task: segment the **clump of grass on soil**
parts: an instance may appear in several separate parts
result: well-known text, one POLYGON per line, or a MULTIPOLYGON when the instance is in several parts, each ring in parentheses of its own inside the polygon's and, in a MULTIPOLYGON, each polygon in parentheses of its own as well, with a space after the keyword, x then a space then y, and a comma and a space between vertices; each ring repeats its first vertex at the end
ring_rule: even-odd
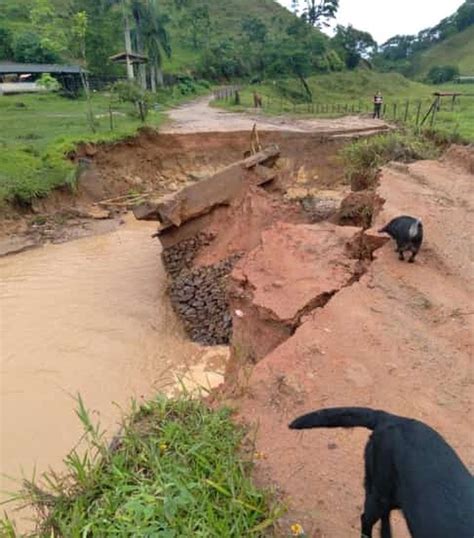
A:
MULTIPOLYGON (((51 471, 45 475, 45 487, 32 482, 25 483, 19 498, 34 508, 37 514, 37 528, 32 537, 65 537, 148 536, 168 538, 179 537, 226 537, 261 536, 271 528, 280 510, 272 506, 270 496, 253 485, 249 477, 252 456, 246 457, 241 447, 245 432, 231 421, 229 410, 210 411, 201 401, 184 398, 170 400, 160 397, 135 409, 125 423, 113 449, 109 449, 99 428, 92 424, 80 399, 78 414, 85 427, 89 442, 89 451, 81 454, 74 451, 66 458, 67 474, 62 477, 51 471)), ((7 518, 0 525, 6 536, 15 536, 12 524, 7 518)))
POLYGON ((351 185, 352 190, 356 191, 375 187, 378 177, 380 167, 390 161, 396 161, 408 163, 421 159, 432 159, 438 157, 440 153, 440 147, 433 140, 408 130, 406 131, 393 132, 359 140, 345 146, 340 153, 345 166, 347 180, 351 185))

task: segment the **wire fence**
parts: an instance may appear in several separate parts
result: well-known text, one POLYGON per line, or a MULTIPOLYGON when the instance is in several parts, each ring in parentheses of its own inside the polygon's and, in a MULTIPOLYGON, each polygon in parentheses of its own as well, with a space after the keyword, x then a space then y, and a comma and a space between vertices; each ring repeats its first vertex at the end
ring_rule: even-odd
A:
MULTIPOLYGON (((364 101, 360 99, 351 101, 327 101, 315 99, 311 102, 299 102, 280 96, 271 95, 259 92, 242 91, 239 86, 225 86, 214 91, 214 99, 230 106, 234 105, 246 108, 261 109, 270 113, 277 114, 289 113, 322 117, 335 117, 349 114, 374 116, 374 107, 370 101, 364 101)), ((474 94, 460 95, 447 95, 442 98, 437 96, 420 99, 409 98, 394 100, 386 100, 380 111, 380 118, 387 121, 405 124, 420 128, 427 127, 434 129, 440 124, 449 130, 456 130, 462 118, 467 106, 472 107, 471 113, 474 113, 474 94)))

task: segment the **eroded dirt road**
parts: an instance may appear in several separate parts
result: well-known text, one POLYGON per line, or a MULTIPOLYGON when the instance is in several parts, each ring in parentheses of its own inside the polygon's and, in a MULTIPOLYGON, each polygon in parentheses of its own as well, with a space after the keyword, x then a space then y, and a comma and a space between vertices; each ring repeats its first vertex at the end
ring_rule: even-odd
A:
POLYGON ((217 132, 244 131, 251 131, 253 123, 257 123, 258 129, 269 131, 275 130, 297 132, 311 132, 332 133, 354 131, 369 131, 387 128, 387 124, 381 120, 356 116, 349 116, 333 119, 294 119, 287 116, 275 117, 266 116, 260 113, 250 114, 231 113, 218 108, 209 106, 211 98, 205 97, 171 110, 168 114, 170 122, 159 131, 166 133, 217 132))
MULTIPOLYGON (((255 475, 262 484, 276 486, 291 507, 282 522, 282 535, 294 521, 302 524, 308 536, 338 538, 357 536, 363 501, 363 451, 368 435, 366 430, 321 429, 298 432, 288 430, 287 423, 300 414, 323 407, 342 406, 367 406, 423 420, 438 430, 453 446, 470 469, 474 470, 473 406, 474 402, 473 353, 474 321, 474 256, 472 240, 474 225, 473 175, 465 169, 456 167, 456 159, 443 162, 426 161, 384 168, 379 192, 386 202, 374 225, 376 229, 396 215, 407 214, 421 217, 425 227, 425 241, 415 264, 400 263, 390 242, 375 253, 376 258, 359 281, 340 289, 324 307, 316 309, 306 316, 294 334, 255 365, 247 381, 238 388, 236 401, 240 408, 239 419, 256 427, 256 449, 260 454, 255 475)), ((393 518, 396 538, 409 537, 402 518, 397 516, 393 518)), ((280 254, 273 253, 276 264, 280 254)))

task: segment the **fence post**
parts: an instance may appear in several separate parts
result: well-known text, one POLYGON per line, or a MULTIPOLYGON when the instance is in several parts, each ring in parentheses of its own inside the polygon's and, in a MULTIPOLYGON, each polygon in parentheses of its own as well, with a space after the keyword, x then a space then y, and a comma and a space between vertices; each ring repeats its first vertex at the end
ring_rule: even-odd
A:
POLYGON ((397 103, 394 103, 393 106, 393 119, 396 120, 397 116, 397 103))
POLYGON ((420 116, 422 103, 421 100, 418 103, 417 108, 415 124, 417 128, 418 127, 420 116))
POLYGON ((386 108, 387 106, 388 105, 384 104, 382 113, 382 117, 384 117, 386 113, 386 108))
POLYGON ((404 122, 406 123, 408 118, 409 106, 409 101, 407 98, 405 109, 404 122))
POLYGON ((430 127, 432 128, 434 126, 436 113, 438 109, 439 103, 438 101, 434 107, 433 105, 433 109, 432 114, 430 120, 430 127))
POLYGON ((113 106, 109 105, 109 116, 110 130, 114 130, 113 116, 113 112, 112 107, 113 106))

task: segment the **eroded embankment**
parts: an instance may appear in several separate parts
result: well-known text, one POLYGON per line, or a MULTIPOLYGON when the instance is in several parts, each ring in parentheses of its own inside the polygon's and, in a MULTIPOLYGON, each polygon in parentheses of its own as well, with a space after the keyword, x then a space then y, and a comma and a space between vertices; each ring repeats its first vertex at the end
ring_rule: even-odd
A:
MULTIPOLYGON (((72 190, 66 186, 55 190, 46 197, 33 200, 29 207, 12 206, 0 217, 0 254, 14 253, 49 242, 58 243, 83 236, 110 231, 119 225, 122 213, 147 196, 174 192, 185 186, 199 181, 241 158, 249 148, 250 131, 215 133, 167 134, 144 128, 137 136, 120 142, 94 145, 82 143, 70 157, 78 166, 79 173, 76 188, 72 190)), ((261 144, 278 143, 285 157, 279 160, 279 180, 271 187, 277 190, 292 182, 298 174, 297 190, 287 194, 289 198, 301 199, 308 195, 308 210, 313 210, 316 215, 332 209, 321 199, 314 208, 311 204, 312 189, 338 189, 342 178, 342 166, 337 157, 337 150, 345 143, 342 139, 318 133, 286 132, 260 132, 261 144)), ((331 197, 330 191, 323 198, 331 197)))
MULTIPOLYGON (((367 433, 362 431, 321 430, 298 434, 286 427, 293 417, 309 410, 329 406, 352 405, 370 406, 426 421, 446 437, 470 468, 474 468, 472 437, 473 385, 472 351, 474 330, 472 313, 473 265, 470 232, 472 225, 472 149, 450 150, 443 162, 423 161, 408 165, 388 165, 383 171, 377 192, 351 193, 327 222, 311 222, 303 204, 286 200, 284 194, 253 187, 235 206, 214 211, 220 215, 211 240, 194 252, 191 267, 212 266, 239 250, 239 258, 224 287, 227 292, 224 311, 232 316, 231 356, 224 386, 215 396, 216 402, 228 401, 238 409, 238 419, 255 428, 256 451, 260 455, 255 467, 255 480, 282 493, 290 510, 280 523, 285 533, 292 522, 299 521, 310 537, 333 536, 337 538, 357 533, 363 495, 363 450, 367 433), (366 227, 377 228, 394 216, 408 213, 422 218, 425 226, 425 242, 415 265, 399 262, 391 243, 381 248, 380 236, 366 227)), ((396 536, 408 536, 401 518, 394 518, 396 536)))
MULTIPOLYGON (((397 214, 411 214, 421 217, 425 226, 425 241, 415 265, 399 262, 391 243, 376 252, 376 257, 359 279, 335 293, 323 308, 317 308, 304 317, 294 333, 249 369, 226 394, 239 410, 239 419, 255 427, 256 450, 262 455, 256 463, 255 476, 258 482, 275 487, 285 497, 290 509, 281 523, 284 529, 293 521, 301 522, 308 536, 333 536, 337 538, 358 533, 363 494, 363 451, 367 436, 366 431, 320 430, 297 434, 286 425, 299 414, 323 407, 349 405, 368 406, 423 420, 438 430, 451 444, 470 468, 474 469, 472 427, 474 386, 472 357, 474 327, 472 312, 473 270, 474 266, 469 231, 473 225, 472 188, 473 176, 466 167, 459 167, 460 161, 447 158, 446 162, 421 161, 410 165, 384 168, 378 193, 387 201, 373 224, 378 227, 397 214)), ((401 517, 394 517, 394 533, 407 538, 408 533, 401 517)), ((306 243, 299 247, 304 252, 306 243)))

